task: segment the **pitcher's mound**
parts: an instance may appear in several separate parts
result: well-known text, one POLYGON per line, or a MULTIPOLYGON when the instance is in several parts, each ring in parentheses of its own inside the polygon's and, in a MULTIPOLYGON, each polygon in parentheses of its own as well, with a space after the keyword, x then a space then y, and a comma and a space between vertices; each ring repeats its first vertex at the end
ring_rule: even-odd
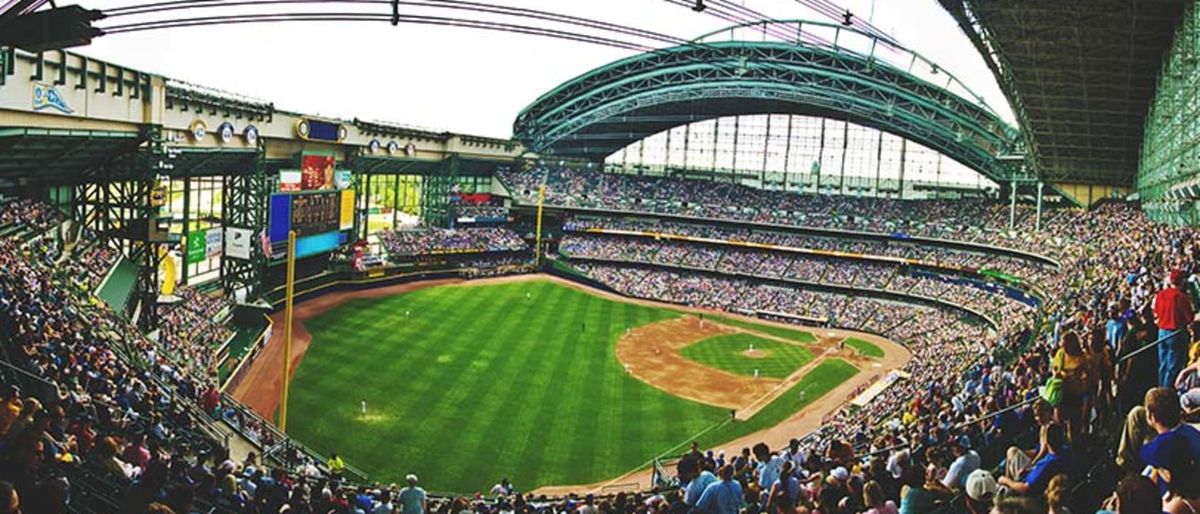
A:
POLYGON ((762 359, 770 356, 772 352, 765 350, 755 349, 753 350, 746 350, 741 353, 746 357, 756 359, 762 359))

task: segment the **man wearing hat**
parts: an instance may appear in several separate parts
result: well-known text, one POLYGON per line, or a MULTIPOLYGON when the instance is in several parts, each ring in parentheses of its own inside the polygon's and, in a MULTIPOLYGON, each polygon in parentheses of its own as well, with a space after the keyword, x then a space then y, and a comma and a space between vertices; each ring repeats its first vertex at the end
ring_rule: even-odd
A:
POLYGON ((406 477, 407 486, 401 490, 398 499, 401 506, 400 514, 425 514, 427 507, 427 503, 426 492, 417 485, 418 481, 418 477, 414 474, 409 473, 406 477))
POLYGON ((1194 317, 1194 312, 1187 294, 1183 292, 1184 274, 1179 270, 1171 270, 1167 287, 1157 293, 1154 299, 1154 310, 1156 324, 1159 330, 1159 342, 1158 346, 1159 366, 1158 375, 1160 387, 1173 387, 1176 377, 1183 368, 1186 355, 1186 345, 1189 340, 1187 330, 1194 317))
POLYGON ((971 514, 983 514, 990 511, 993 499, 998 489, 997 481, 987 470, 977 469, 966 476, 965 489, 967 499, 966 504, 971 514))

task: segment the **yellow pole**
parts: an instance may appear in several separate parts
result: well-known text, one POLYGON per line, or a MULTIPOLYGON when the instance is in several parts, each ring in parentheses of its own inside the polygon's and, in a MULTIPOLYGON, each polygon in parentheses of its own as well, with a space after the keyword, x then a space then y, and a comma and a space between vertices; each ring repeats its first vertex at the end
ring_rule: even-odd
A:
POLYGON ((290 384, 290 373, 293 315, 294 279, 295 251, 295 244, 296 234, 294 230, 289 232, 288 238, 286 280, 285 334, 283 381, 283 386, 280 411, 280 430, 286 433, 287 429, 287 417, 288 399, 290 384))
POLYGON ((541 252, 543 206, 545 190, 545 185, 544 183, 539 186, 537 208, 536 231, 535 264, 535 269, 540 268, 541 252))

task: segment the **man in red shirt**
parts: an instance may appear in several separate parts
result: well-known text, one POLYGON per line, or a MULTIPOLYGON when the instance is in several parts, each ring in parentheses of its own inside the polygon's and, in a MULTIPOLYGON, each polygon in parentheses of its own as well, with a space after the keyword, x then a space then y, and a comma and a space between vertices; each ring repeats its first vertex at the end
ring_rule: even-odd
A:
POLYGON ((1186 346, 1189 339, 1187 330, 1194 318, 1194 312, 1189 299, 1181 288, 1184 282, 1184 274, 1178 270, 1172 270, 1169 275, 1169 282, 1167 287, 1157 293, 1154 300, 1154 309, 1156 324, 1159 330, 1158 354, 1159 358, 1159 386, 1172 389, 1176 377, 1183 367, 1187 352, 1186 346))

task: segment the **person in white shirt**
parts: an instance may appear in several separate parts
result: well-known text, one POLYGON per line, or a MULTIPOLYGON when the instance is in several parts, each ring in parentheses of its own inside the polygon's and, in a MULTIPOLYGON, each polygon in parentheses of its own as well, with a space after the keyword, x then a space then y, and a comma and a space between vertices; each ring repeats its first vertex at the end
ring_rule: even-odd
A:
POLYGON ((803 467, 806 461, 805 451, 800 446, 800 441, 794 438, 789 441, 789 447, 784 451, 782 456, 785 461, 792 463, 793 473, 799 478, 803 471, 803 467))
POLYGON ((489 494, 494 497, 511 495, 513 490, 512 486, 507 478, 502 478, 501 482, 493 486, 489 494))
POLYGON ((945 488, 953 490, 962 490, 965 486, 966 478, 974 471, 980 468, 981 462, 980 456, 974 451, 966 447, 962 441, 956 441, 952 446, 952 451, 955 457, 954 461, 950 465, 944 477, 942 478, 941 483, 945 488))
POLYGON ((388 490, 382 490, 378 496, 379 502, 374 509, 372 514, 391 514, 394 509, 394 505, 391 500, 391 492, 388 490))

